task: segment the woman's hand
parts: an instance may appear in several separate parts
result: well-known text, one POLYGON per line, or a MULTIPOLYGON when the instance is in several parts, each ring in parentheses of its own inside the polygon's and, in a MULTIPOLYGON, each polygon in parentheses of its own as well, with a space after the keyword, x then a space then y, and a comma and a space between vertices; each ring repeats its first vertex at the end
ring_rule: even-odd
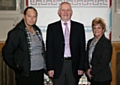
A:
POLYGON ((91 73, 90 75, 91 69, 88 69, 87 72, 88 77, 91 79, 92 77, 91 73))

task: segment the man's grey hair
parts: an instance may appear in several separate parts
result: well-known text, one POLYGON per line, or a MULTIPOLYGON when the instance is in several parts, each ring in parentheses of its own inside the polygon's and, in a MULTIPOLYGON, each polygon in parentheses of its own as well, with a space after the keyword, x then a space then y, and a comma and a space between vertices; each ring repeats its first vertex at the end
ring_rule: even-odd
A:
POLYGON ((71 4, 68 2, 61 2, 59 6, 59 10, 60 10, 62 5, 65 4, 66 4, 70 5, 71 11, 72 9, 71 4))

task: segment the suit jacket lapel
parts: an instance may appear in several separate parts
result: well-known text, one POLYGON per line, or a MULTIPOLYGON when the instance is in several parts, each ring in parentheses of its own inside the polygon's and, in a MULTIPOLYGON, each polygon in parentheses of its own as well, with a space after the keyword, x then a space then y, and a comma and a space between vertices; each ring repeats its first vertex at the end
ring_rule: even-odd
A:
POLYGON ((64 36, 62 28, 61 21, 58 21, 58 26, 57 24, 58 29, 57 33, 59 33, 57 34, 61 36, 63 41, 64 41, 64 36))
POLYGON ((71 21, 70 32, 70 41, 71 39, 72 33, 74 29, 73 30, 73 26, 74 28, 72 20, 71 21))
POLYGON ((96 44, 93 52, 93 58, 92 59, 97 56, 94 56, 94 53, 98 53, 99 52, 98 49, 100 49, 101 44, 100 44, 103 38, 106 38, 104 37, 106 36, 102 35, 96 44))
POLYGON ((98 43, 101 43, 102 39, 106 36, 102 35, 96 44, 95 49, 97 49, 97 48, 100 44, 98 43))

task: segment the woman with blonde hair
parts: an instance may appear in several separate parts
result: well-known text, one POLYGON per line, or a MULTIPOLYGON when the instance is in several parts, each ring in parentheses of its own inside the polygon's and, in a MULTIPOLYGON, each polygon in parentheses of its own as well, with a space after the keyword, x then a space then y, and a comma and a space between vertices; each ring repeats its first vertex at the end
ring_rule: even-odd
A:
POLYGON ((89 81, 90 79, 91 85, 110 85, 110 83, 112 79, 112 77, 109 62, 110 64, 112 53, 112 47, 111 42, 110 40, 106 38, 105 34, 104 34, 106 30, 106 24, 104 20, 105 19, 103 19, 99 17, 98 17, 94 19, 93 18, 92 25, 92 29, 94 37, 88 41, 87 46, 87 51, 86 55, 87 53, 85 68, 86 68, 86 72, 88 79, 89 81))

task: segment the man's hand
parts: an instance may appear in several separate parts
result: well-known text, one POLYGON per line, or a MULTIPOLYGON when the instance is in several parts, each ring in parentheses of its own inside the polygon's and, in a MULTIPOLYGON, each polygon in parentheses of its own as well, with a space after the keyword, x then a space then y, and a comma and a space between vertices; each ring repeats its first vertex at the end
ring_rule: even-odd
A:
POLYGON ((87 72, 88 77, 91 79, 92 77, 91 73, 90 75, 91 69, 88 69, 87 72))
POLYGON ((83 75, 85 73, 81 70, 78 70, 78 75, 83 75))

